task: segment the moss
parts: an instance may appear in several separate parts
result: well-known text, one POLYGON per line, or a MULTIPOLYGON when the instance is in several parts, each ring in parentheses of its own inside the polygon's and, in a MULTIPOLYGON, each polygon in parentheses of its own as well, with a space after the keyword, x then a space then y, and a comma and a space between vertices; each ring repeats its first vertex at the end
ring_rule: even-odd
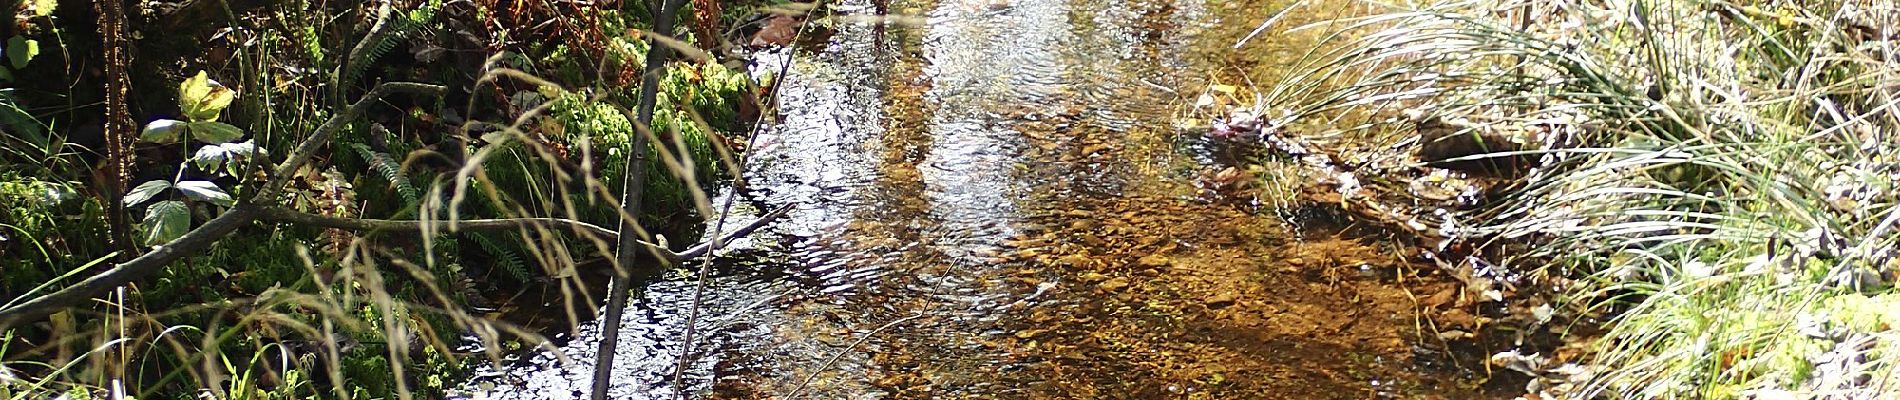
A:
POLYGON ((73 183, 42 180, 38 178, 16 176, 11 173, 0 173, 0 295, 12 298, 73 269, 84 265, 109 252, 103 242, 89 239, 106 237, 105 208, 96 198, 80 197, 73 183))

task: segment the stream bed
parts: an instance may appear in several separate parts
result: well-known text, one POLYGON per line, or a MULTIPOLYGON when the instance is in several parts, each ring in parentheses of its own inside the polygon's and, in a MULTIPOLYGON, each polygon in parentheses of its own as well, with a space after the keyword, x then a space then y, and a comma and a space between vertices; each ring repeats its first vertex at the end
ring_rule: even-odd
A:
MULTIPOLYGON (((1230 198, 1208 188, 1209 172, 1235 167, 1208 153, 1222 151, 1176 126, 1236 39, 1285 4, 1197 0, 895 0, 889 12, 919 19, 881 29, 869 24, 841 24, 819 47, 759 53, 755 72, 791 64, 781 83, 781 119, 752 142, 744 190, 719 194, 737 199, 732 226, 766 210, 791 205, 791 213, 716 256, 691 347, 681 341, 696 284, 690 274, 673 274, 644 288, 625 315, 615 366, 613 398, 1022 399, 1113 398, 1263 399, 1482 398, 1480 366, 1456 365, 1419 314, 1421 291, 1452 284, 1411 259, 1412 250, 1345 220, 1276 199, 1230 198), (683 356, 689 368, 673 378, 683 356)), ((519 354, 499 366, 484 366, 467 388, 473 398, 585 398, 601 331, 589 323, 554 350, 519 354)), ((870 0, 844 0, 830 6, 841 15, 871 15, 870 0)), ((1284 43, 1272 48, 1303 50, 1304 43, 1284 43)))

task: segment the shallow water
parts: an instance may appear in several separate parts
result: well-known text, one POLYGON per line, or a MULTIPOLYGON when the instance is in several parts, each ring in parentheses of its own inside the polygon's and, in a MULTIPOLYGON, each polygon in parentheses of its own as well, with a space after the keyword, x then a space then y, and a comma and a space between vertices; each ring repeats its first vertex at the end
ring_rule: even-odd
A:
MULTIPOLYGON (((754 141, 745 190, 735 194, 745 210, 794 206, 788 215, 718 257, 683 381, 672 382, 694 284, 690 279, 664 279, 647 286, 625 317, 616 356, 614 398, 995 398, 1472 398, 1470 372, 1443 366, 1423 350, 1411 287, 1434 283, 1390 244, 1339 229, 1289 224, 1255 200, 1225 201, 1204 191, 1205 171, 1224 169, 1207 145, 1173 126, 1203 82, 1233 37, 1205 37, 1224 24, 1254 25, 1265 17, 1266 4, 1175 0, 947 0, 892 3, 892 12, 925 17, 921 27, 893 27, 881 36, 869 25, 843 25, 819 48, 759 55, 759 72, 792 62, 781 88, 782 120, 754 141)), ((560 346, 568 364, 551 352, 519 354, 502 366, 487 366, 467 388, 480 398, 583 398, 600 332, 585 326, 560 346)), ((869 0, 843 0, 836 8, 845 13, 870 12, 869 0)))

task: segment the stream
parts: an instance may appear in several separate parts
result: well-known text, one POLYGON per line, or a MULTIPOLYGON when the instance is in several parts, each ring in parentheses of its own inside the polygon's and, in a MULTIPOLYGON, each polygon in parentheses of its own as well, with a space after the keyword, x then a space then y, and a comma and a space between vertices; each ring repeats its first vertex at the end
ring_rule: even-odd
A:
MULTIPOLYGON (((890 13, 921 17, 908 27, 843 24, 818 48, 757 53, 755 75, 792 63, 781 81, 781 120, 753 141, 744 190, 719 194, 738 197, 728 230, 765 210, 791 205, 791 213, 716 256, 691 353, 681 341, 696 282, 687 274, 672 274, 639 292, 619 331, 612 397, 624 399, 709 398, 1012 398, 1358 399, 1362 398, 1483 398, 1476 373, 1431 349, 1411 287, 1433 282, 1402 246, 1350 228, 1350 220, 1279 208, 1277 199, 1228 198, 1207 188, 1210 171, 1225 170, 1214 146, 1177 127, 1235 39, 1284 5, 1208 0, 895 0, 890 13), (677 385, 672 374, 683 356, 689 367, 677 385)), ((481 369, 465 388, 471 398, 581 398, 588 390, 599 324, 558 337, 559 351, 526 352, 481 369)), ((871 0, 843 0, 831 6, 840 15, 871 15, 871 0)))

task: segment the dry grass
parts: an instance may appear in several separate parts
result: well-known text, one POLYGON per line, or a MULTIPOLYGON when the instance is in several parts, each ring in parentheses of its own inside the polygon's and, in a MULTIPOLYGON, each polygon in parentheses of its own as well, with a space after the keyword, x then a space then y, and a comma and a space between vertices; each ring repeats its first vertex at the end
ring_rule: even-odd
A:
POLYGON ((1551 398, 1884 398, 1900 395, 1894 364, 1900 360, 1892 289, 1900 269, 1895 253, 1900 144, 1900 45, 1891 26, 1900 26, 1900 9, 1888 2, 1775 2, 1746 6, 1716 1, 1505 2, 1458 1, 1392 6, 1386 13, 1358 19, 1347 49, 1315 56, 1314 78, 1287 86, 1272 100, 1296 118, 1354 111, 1387 116, 1392 105, 1463 120, 1467 128, 1502 132, 1532 145, 1540 162, 1510 197, 1452 218, 1469 224, 1451 234, 1532 244, 1535 250, 1505 261, 1508 267, 1559 283, 1571 314, 1612 318, 1588 360, 1543 360, 1544 377, 1531 389, 1551 398), (1342 85, 1322 91, 1310 81, 1342 85))

